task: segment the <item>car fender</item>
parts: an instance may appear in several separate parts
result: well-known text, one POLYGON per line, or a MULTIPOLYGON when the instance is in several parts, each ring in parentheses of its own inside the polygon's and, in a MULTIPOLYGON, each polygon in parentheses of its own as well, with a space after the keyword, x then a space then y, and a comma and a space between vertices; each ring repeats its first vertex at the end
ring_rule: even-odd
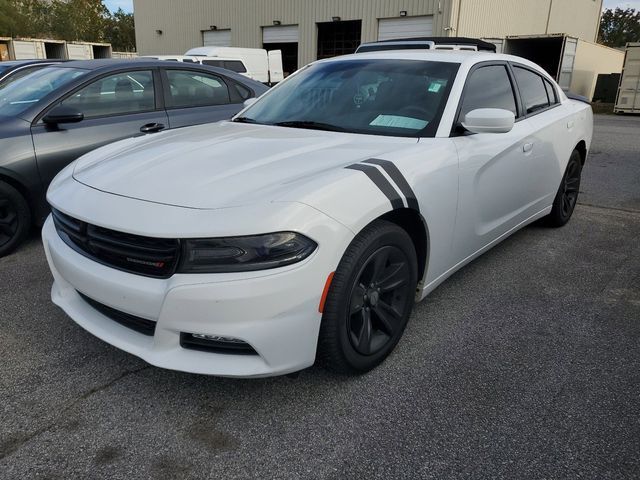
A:
POLYGON ((348 228, 356 235, 373 221, 396 210, 409 209, 417 211, 422 219, 427 235, 429 262, 424 279, 427 283, 446 270, 451 253, 451 245, 457 210, 458 182, 458 154, 452 141, 447 138, 425 138, 418 141, 413 146, 372 159, 363 159, 346 164, 342 168, 329 170, 302 185, 297 186, 285 194, 282 199, 301 202, 319 210, 348 228))

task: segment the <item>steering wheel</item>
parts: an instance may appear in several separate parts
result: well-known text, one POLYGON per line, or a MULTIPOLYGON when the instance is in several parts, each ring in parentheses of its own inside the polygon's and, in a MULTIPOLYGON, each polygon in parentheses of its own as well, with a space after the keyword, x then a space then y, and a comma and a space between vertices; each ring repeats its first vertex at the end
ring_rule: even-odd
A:
POLYGON ((401 108, 400 108, 398 113, 405 114, 405 116, 411 116, 412 118, 423 119, 426 115, 427 111, 423 108, 416 105, 407 105, 401 108))

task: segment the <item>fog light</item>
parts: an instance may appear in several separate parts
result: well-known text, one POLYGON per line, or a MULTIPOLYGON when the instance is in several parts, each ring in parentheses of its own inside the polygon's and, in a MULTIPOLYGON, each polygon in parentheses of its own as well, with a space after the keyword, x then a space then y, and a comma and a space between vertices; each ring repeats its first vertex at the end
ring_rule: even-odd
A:
POLYGON ((181 332, 180 337, 180 344, 182 348, 226 354, 234 354, 257 355, 257 352, 246 342, 237 338, 215 335, 198 334, 181 332))

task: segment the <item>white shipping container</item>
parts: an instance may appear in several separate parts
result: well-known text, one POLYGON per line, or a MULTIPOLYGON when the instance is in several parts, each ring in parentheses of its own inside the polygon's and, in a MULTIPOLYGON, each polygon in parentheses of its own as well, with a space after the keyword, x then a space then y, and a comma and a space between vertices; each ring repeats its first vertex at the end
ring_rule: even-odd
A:
POLYGON ((626 45, 625 57, 623 70, 620 81, 614 112, 619 113, 640 113, 640 42, 633 42, 626 45))
POLYGON ((36 59, 41 59, 46 58, 43 42, 38 40, 13 40, 12 42, 13 57, 15 60, 36 59))
POLYGON ((557 80, 558 84, 563 90, 586 97, 588 101, 592 99, 599 74, 619 73, 622 69, 624 53, 620 51, 598 44, 562 34, 514 36, 505 38, 504 47, 505 53, 521 56, 538 64, 557 80))
POLYGON ((91 45, 82 43, 67 43, 67 58, 70 60, 85 60, 93 58, 92 49, 91 45))

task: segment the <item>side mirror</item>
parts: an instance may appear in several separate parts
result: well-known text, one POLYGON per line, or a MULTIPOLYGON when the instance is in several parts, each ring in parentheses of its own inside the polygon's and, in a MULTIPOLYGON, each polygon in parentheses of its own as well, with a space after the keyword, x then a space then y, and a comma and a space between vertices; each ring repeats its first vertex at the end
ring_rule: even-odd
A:
POLYGON ((62 105, 58 105, 49 111, 42 119, 45 124, 56 125, 62 123, 76 123, 82 121, 84 118, 84 114, 74 108, 62 105))
POLYGON ((515 122, 515 116, 513 112, 504 109, 484 108, 469 111, 462 122, 462 126, 467 130, 473 133, 506 133, 512 130, 515 122))
POLYGON ((250 106, 256 102, 257 100, 257 98, 253 97, 254 98, 249 98, 244 101, 243 104, 245 108, 250 106))

